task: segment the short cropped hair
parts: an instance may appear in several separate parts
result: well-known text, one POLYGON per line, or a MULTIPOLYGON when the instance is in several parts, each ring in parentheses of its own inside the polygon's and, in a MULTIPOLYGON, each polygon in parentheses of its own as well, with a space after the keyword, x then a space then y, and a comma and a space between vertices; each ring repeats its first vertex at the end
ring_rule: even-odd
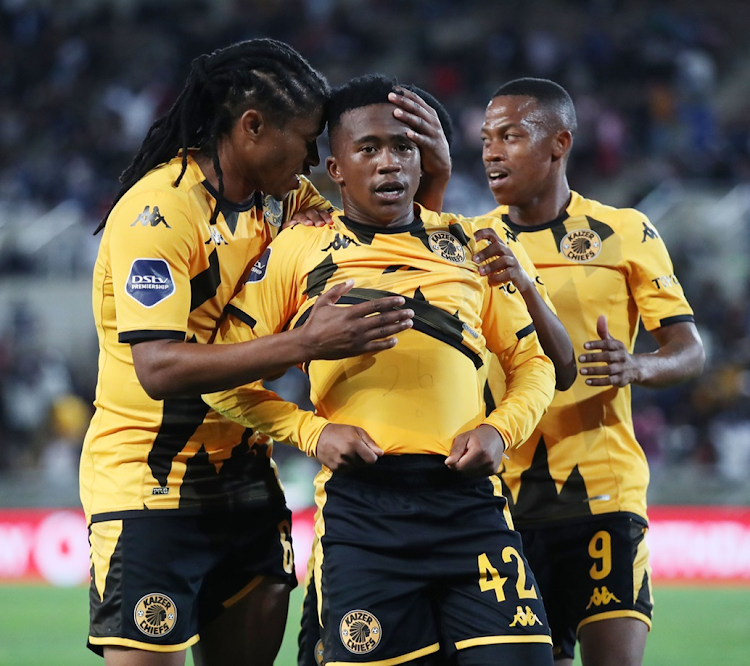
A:
POLYGON ((542 110, 557 120, 561 128, 570 131, 573 135, 577 129, 577 122, 574 104, 569 94, 562 86, 548 79, 530 78, 519 78, 506 83, 497 89, 493 95, 493 99, 502 96, 521 96, 533 98, 542 110))
POLYGON ((398 85, 396 79, 379 74, 368 74, 351 79, 346 83, 333 89, 328 104, 328 128, 329 138, 332 139, 340 124, 341 118, 346 112, 356 109, 378 104, 389 104, 388 96, 398 85))
POLYGON ((436 112, 449 145, 452 139, 453 130, 451 118, 444 106, 432 95, 426 91, 412 84, 399 84, 396 79, 379 74, 369 74, 355 78, 333 90, 328 105, 328 126, 329 138, 334 134, 344 113, 351 110, 376 104, 389 103, 388 94, 400 88, 408 89, 423 98, 436 112))

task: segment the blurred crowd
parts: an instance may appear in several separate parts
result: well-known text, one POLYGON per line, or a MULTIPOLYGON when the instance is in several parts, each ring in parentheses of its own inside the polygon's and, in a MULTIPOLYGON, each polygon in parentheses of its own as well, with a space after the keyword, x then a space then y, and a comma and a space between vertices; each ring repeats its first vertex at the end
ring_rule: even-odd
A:
MULTIPOLYGON (((466 214, 482 214, 494 206, 481 169, 479 131, 486 103, 500 83, 523 75, 555 79, 572 93, 580 120, 569 171, 572 188, 615 205, 634 205, 662 180, 691 178, 730 186, 750 180, 750 56, 745 39, 750 25, 750 4, 743 0, 568 0, 501 0, 491 4, 478 0, 73 0, 0 0, 0 234, 14 205, 32 201, 49 209, 71 200, 81 208, 92 231, 109 205, 120 173, 127 166, 153 120, 166 111, 185 80, 193 57, 241 39, 268 35, 291 43, 335 84, 362 73, 378 71, 421 86, 443 102, 454 120, 454 176, 445 208, 466 214)), ((750 470, 750 284, 738 293, 726 294, 719 283, 697 269, 678 249, 672 255, 710 352, 705 377, 689 385, 661 392, 634 391, 634 411, 640 440, 653 464, 691 462, 738 481, 750 470)), ((57 465, 64 457, 56 442, 72 440, 74 450, 86 421, 95 381, 74 381, 65 360, 39 349, 25 331, 23 317, 30 316, 20 307, 0 334, 0 443, 0 465, 57 465)), ((0 242, 0 290, 4 276, 34 273, 38 268, 0 242)), ((638 347, 649 349, 646 336, 638 347)), ((325 190, 325 178, 315 180, 325 190)))

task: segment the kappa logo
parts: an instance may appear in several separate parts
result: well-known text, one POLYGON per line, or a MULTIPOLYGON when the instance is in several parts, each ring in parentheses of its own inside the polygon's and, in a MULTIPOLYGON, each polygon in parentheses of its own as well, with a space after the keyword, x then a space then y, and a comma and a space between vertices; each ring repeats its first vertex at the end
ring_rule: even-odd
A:
POLYGON ((263 214, 265 221, 276 227, 280 227, 283 220, 283 203, 271 195, 266 194, 263 198, 263 214))
POLYGON ((346 649, 355 654, 365 654, 375 649, 381 640, 381 625, 375 616, 365 610, 354 610, 345 614, 340 623, 340 638, 346 649))
POLYGON ((329 250, 335 250, 344 249, 352 245, 361 246, 355 239, 348 236, 336 233, 334 240, 325 248, 324 247, 321 251, 325 252, 329 250))
POLYGON ((169 633, 174 627, 177 620, 177 609, 170 597, 161 593, 150 593, 142 597, 135 606, 134 613, 134 620, 137 627, 143 634, 153 637, 163 636, 169 633))
POLYGON ((610 592, 606 586, 602 586, 601 591, 598 587, 594 588, 592 596, 589 603, 586 608, 588 610, 592 605, 596 606, 607 605, 613 601, 618 603, 622 603, 614 594, 610 592))
POLYGON ((175 293, 175 286, 169 264, 163 259, 135 259, 132 264, 125 287, 127 294, 147 308, 151 308, 175 293))
POLYGON ((523 627, 532 626, 537 624, 542 625, 542 623, 536 614, 531 610, 529 606, 525 606, 525 609, 518 605, 513 621, 508 627, 523 626, 523 627))
POLYGON ((649 239, 654 239, 659 237, 658 232, 654 228, 650 226, 645 222, 643 222, 643 236, 642 243, 645 243, 649 239))
POLYGON ((428 243, 432 252, 449 261, 456 264, 462 264, 465 260, 465 251, 459 240, 447 231, 436 231, 428 235, 428 243))
POLYGON ((150 206, 147 205, 142 212, 130 226, 133 227, 140 223, 143 226, 148 226, 155 227, 160 224, 165 224, 163 225, 171 230, 171 226, 167 223, 165 218, 160 212, 158 206, 154 206, 152 211, 150 206))
POLYGON ((211 226, 209 229, 210 235, 209 239, 203 243, 207 245, 212 242, 216 245, 229 244, 222 235, 215 227, 211 226))
POLYGON ((271 254, 273 248, 268 247, 263 254, 255 263, 251 269, 248 277, 245 283, 254 283, 259 282, 265 278, 267 269, 271 254))
POLYGON ((563 238, 560 244, 560 252, 567 258, 573 261, 582 263, 590 261, 597 257, 601 251, 602 247, 602 242, 600 237, 597 233, 590 229, 579 229, 570 232, 563 238))

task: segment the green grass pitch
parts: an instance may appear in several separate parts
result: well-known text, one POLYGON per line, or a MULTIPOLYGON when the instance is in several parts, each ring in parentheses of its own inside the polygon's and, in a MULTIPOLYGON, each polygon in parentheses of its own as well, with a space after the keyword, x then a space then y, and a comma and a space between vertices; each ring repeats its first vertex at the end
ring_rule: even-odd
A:
MULTIPOLYGON (((646 666, 686 666, 712 664, 724 666, 748 666, 750 662, 750 587, 657 587, 655 591, 656 611, 653 630, 649 638, 645 662, 646 666)), ((103 666, 104 662, 84 648, 87 629, 87 588, 59 588, 25 585, 0 586, 0 666, 103 666)), ((297 588, 292 597, 288 627, 280 654, 276 662, 280 666, 293 666, 296 661, 296 635, 301 603, 301 591, 297 588)))

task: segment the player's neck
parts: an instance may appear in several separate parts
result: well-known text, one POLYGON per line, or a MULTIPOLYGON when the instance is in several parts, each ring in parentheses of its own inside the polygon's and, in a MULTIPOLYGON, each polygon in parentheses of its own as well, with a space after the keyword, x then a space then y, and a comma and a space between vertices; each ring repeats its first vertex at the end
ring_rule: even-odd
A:
POLYGON ((414 222, 415 217, 413 202, 394 214, 378 214, 380 211, 372 211, 342 197, 343 208, 345 217, 352 221, 362 225, 387 229, 391 229, 408 225, 414 222))
POLYGON ((571 193, 568 183, 565 181, 551 192, 545 193, 523 205, 518 206, 510 205, 508 211, 509 218, 515 224, 522 226, 536 226, 548 223, 560 217, 570 203, 571 193))
MULTIPOLYGON (((220 151, 219 157, 222 168, 222 177, 224 188, 222 198, 227 201, 235 203, 242 203, 249 199, 255 191, 253 185, 233 176, 235 172, 231 158, 225 151, 220 151)), ((215 191, 219 192, 219 180, 211 156, 200 152, 195 152, 194 158, 205 177, 215 191)))

